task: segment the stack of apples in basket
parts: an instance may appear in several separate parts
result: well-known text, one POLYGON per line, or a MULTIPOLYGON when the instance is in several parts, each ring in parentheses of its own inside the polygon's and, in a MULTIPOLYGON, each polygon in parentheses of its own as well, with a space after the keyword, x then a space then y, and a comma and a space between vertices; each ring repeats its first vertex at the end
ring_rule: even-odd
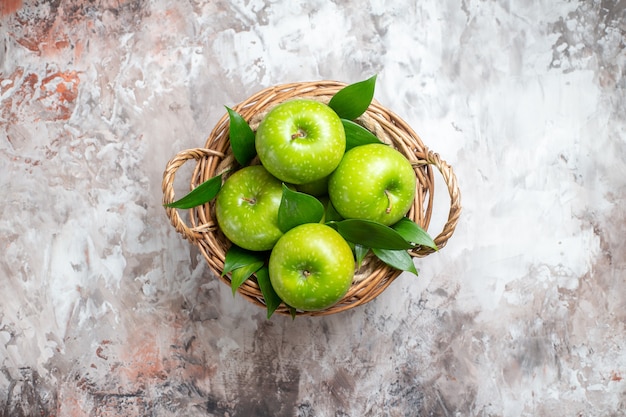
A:
POLYGON ((233 293, 244 282, 254 276, 263 294, 269 317, 281 302, 294 311, 320 311, 334 305, 346 294, 365 256, 373 256, 392 268, 418 274, 408 249, 419 247, 438 248, 426 231, 406 215, 414 202, 416 190, 416 174, 413 166, 406 156, 355 121, 364 113, 372 101, 376 76, 363 81, 345 86, 325 102, 307 98, 296 98, 279 103, 263 115, 255 132, 240 114, 228 107, 230 145, 236 162, 228 169, 201 184, 184 197, 165 206, 173 208, 188 208, 209 202, 214 205, 215 215, 220 230, 232 244, 226 253, 223 274, 229 274, 233 293))

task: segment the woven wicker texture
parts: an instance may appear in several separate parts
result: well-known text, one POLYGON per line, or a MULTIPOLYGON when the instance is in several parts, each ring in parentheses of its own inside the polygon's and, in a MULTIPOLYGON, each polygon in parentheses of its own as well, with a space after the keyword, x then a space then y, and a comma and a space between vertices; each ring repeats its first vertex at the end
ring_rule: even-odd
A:
MULTIPOLYGON (((418 135, 398 116, 374 100, 365 113, 357 121, 384 142, 399 150, 412 162, 417 179, 416 196, 412 207, 407 215, 427 231, 433 210, 434 182, 435 169, 442 177, 450 197, 448 218, 442 230, 434 239, 439 249, 443 248, 454 232, 461 211, 460 194, 456 177, 451 167, 435 153, 427 149, 418 135)), ((229 119, 226 113, 218 122, 206 141, 205 147, 181 151, 168 162, 164 173, 162 187, 164 204, 175 201, 174 180, 177 170, 192 158, 196 163, 191 180, 190 189, 223 172, 236 165, 229 142, 229 119)), ((230 276, 222 276, 225 256, 230 244, 217 226, 213 205, 209 203, 188 210, 188 220, 183 219, 179 210, 166 208, 167 215, 178 233, 198 247, 214 274, 230 286, 230 276)), ((250 125, 254 131, 265 114, 274 106, 286 100, 297 98, 308 98, 326 102, 346 84, 333 81, 320 81, 278 85, 261 91, 233 107, 250 125)), ((372 256, 368 256, 362 266, 356 271, 352 286, 344 297, 335 305, 325 310, 308 312, 298 311, 298 315, 326 315, 341 312, 371 301, 387 288, 402 272, 387 266, 372 256)), ((238 290, 239 294, 252 303, 265 308, 265 304, 256 280, 252 278, 243 283, 238 290)), ((432 248, 415 248, 409 252, 414 257, 423 257, 433 253, 432 248)), ((289 315, 290 310, 282 304, 275 313, 289 315)))

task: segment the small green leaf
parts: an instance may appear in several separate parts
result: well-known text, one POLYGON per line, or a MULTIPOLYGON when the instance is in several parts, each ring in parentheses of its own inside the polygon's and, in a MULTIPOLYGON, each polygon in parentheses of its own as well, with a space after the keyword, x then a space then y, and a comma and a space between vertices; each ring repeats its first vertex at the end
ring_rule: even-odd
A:
POLYGON ((427 232, 411 219, 404 217, 391 227, 404 237, 404 239, 416 246, 424 246, 429 247, 435 250, 439 250, 431 236, 427 232))
POLYGON ((181 209, 189 209, 201 205, 210 201, 215 197, 221 188, 222 184, 222 173, 204 182, 195 188, 182 198, 172 203, 165 204, 166 207, 181 209))
POLYGON ((355 244, 354 250, 355 254, 356 261, 357 267, 361 266, 363 260, 369 251, 370 250, 369 248, 359 244, 355 244))
POLYGON ((284 233, 296 226, 307 223, 319 223, 322 219, 324 215, 324 206, 318 199, 308 194, 290 190, 287 186, 283 184, 283 193, 281 202, 279 207, 277 223, 280 230, 284 233))
POLYGON ((282 301, 273 288, 269 276, 269 270, 267 264, 259 269, 256 273, 257 281, 264 299, 267 309, 267 318, 269 319, 281 303, 282 301))
POLYGON ((227 107, 226 106, 229 116, 229 134, 230 142, 234 157, 240 165, 245 166, 256 156, 255 139, 255 134, 245 119, 235 111, 227 107))
POLYGON ((264 261, 260 261, 243 266, 236 269, 232 271, 231 276, 231 287, 233 295, 234 296, 237 290, 249 277, 260 269, 264 265, 264 261))
POLYGON ((367 129, 357 123, 346 119, 341 119, 343 125, 346 137, 346 151, 353 148, 357 146, 373 143, 383 143, 382 141, 367 129))
POLYGON ((372 252, 382 261, 393 268, 401 270, 410 272, 418 276, 418 272, 416 269, 412 258, 406 250, 392 250, 372 248, 372 252))
POLYGON ((343 218, 336 210, 332 204, 333 203, 329 200, 326 206, 325 215, 325 222, 339 221, 343 220, 343 218))
POLYGON ((340 221, 326 223, 330 226, 334 228, 348 241, 371 248, 389 249, 393 250, 408 249, 413 246, 403 238, 398 232, 387 226, 374 221, 358 219, 346 219, 340 221))
POLYGON ((247 250, 235 245, 231 245, 231 246, 226 253, 225 258, 224 269, 221 276, 223 276, 239 268, 260 262, 264 262, 267 256, 266 252, 259 252, 247 250))
POLYGON ((373 98, 376 80, 376 74, 369 79, 346 86, 337 92, 330 100, 329 105, 339 116, 340 118, 353 120, 362 115, 367 109, 371 103, 373 98))
POLYGON ((287 305, 287 307, 290 313, 290 315, 293 321, 297 316, 297 312, 296 308, 287 305))

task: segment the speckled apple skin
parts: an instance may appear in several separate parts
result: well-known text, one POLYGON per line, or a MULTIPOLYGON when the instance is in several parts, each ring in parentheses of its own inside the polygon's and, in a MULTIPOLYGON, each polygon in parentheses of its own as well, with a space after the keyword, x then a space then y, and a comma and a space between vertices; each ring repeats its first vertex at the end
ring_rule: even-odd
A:
POLYGON ((269 172, 286 183, 301 184, 313 182, 329 175, 338 165, 345 151, 345 132, 339 116, 329 107, 325 104, 317 101, 306 99, 296 99, 282 103, 271 110, 264 118, 257 129, 255 143, 258 155, 262 163, 269 172), (305 137, 292 137, 300 131, 306 132, 305 137))
POLYGON ((328 226, 316 223, 310 223, 298 226, 290 230, 281 237, 272 251, 269 261, 269 272, 272 285, 275 291, 285 303, 300 310, 311 311, 324 309, 337 303, 350 287, 355 269, 355 262, 351 249, 345 240, 334 230, 328 226), (311 275, 305 276, 303 271, 307 271, 311 275))
POLYGON ((278 210, 282 196, 282 183, 274 177, 261 165, 254 165, 240 169, 225 181, 216 199, 216 216, 220 229, 231 242, 245 249, 259 251, 270 250, 282 235, 277 223, 278 210), (249 202, 253 199, 254 203, 249 202))
POLYGON ((363 219, 377 221, 386 225, 392 225, 402 218, 409 210, 415 197, 416 177, 411 164, 403 154, 388 145, 376 144, 370 144, 353 148, 347 152, 338 167, 329 178, 328 190, 331 201, 337 212, 345 218, 363 219))

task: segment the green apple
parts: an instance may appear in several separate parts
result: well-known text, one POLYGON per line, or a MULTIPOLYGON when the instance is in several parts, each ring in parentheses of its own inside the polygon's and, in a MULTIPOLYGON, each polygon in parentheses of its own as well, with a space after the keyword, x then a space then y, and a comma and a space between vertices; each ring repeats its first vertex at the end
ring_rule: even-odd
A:
POLYGON ((345 218, 352 218, 376 221, 386 225, 392 225, 401 219, 411 208, 416 192, 416 175, 410 162, 403 154, 388 145, 380 144, 368 144, 353 148, 346 152, 341 162, 329 179, 328 190, 330 199, 337 212, 345 218))
POLYGON ((326 225, 318 223, 307 223, 298 226, 286 232, 278 241, 272 250, 269 260, 269 274, 272 285, 279 297, 288 305, 304 311, 313 311, 325 309, 335 304, 343 297, 350 287, 355 272, 355 260, 349 244, 333 229, 326 225))
POLYGON ((345 131, 340 118, 330 107, 323 103, 308 99, 294 99, 277 105, 266 114, 257 129, 255 140, 255 145, 260 161, 272 175, 287 183, 296 184, 311 183, 329 175, 338 165, 345 151, 346 144, 345 131))
POLYGON ((301 192, 309 194, 318 197, 322 196, 327 195, 328 189, 328 181, 329 177, 327 176, 318 180, 311 182, 296 185, 296 189, 301 192))
POLYGON ((253 165, 240 169, 226 179, 216 198, 216 216, 219 227, 226 237, 235 244, 245 249, 256 251, 270 250, 282 235, 277 223, 279 208, 282 196, 282 182, 273 176, 262 165, 253 165))

